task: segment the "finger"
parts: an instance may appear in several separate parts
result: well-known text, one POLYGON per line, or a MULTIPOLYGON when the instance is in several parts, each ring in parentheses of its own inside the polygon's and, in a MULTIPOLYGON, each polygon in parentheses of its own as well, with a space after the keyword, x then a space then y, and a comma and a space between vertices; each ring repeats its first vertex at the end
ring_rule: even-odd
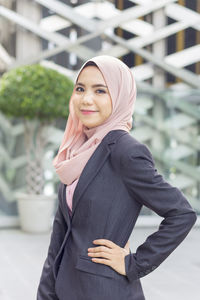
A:
POLYGON ((125 248, 129 248, 130 244, 130 241, 128 240, 125 246, 125 248))
POLYGON ((98 252, 96 253, 89 253, 88 256, 93 257, 101 257, 105 258, 110 259, 110 254, 105 252, 98 252))
POLYGON ((96 239, 98 240, 94 240, 93 243, 96 244, 104 245, 110 248, 112 248, 116 246, 118 246, 110 240, 104 239, 96 239))
POLYGON ((99 263, 104 264, 110 266, 111 265, 110 260, 105 259, 93 258, 91 260, 96 263, 99 263))
POLYGON ((124 249, 129 250, 130 246, 130 245, 129 241, 128 241, 125 246, 124 249))
POLYGON ((88 248, 88 252, 107 252, 111 251, 111 249, 107 247, 103 246, 98 246, 100 247, 88 248))

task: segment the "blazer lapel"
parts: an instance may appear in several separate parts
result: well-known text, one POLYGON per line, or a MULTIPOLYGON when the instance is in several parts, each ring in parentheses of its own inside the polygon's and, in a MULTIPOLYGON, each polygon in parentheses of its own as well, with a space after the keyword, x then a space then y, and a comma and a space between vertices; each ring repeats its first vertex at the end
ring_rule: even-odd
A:
POLYGON ((62 197, 62 204, 64 209, 62 210, 67 213, 64 213, 64 217, 66 222, 68 226, 69 227, 70 227, 70 223, 71 223, 69 214, 68 209, 69 209, 66 201, 66 189, 67 185, 63 183, 62 186, 63 184, 62 197))
POLYGON ((88 161, 82 172, 74 192, 72 206, 72 218, 82 195, 90 183, 101 168, 109 155, 111 150, 110 149, 108 144, 102 141, 98 147, 96 149, 88 161))

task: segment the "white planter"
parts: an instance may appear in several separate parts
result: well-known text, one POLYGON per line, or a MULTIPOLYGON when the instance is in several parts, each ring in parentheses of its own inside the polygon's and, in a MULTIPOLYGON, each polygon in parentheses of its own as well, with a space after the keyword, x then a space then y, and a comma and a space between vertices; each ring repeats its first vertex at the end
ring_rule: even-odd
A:
POLYGON ((17 195, 17 200, 18 210, 20 221, 20 225, 22 230, 30 233, 43 233, 47 232, 51 229, 52 217, 54 210, 54 205, 56 196, 55 194, 50 196, 44 195, 37 195, 21 193, 17 195))

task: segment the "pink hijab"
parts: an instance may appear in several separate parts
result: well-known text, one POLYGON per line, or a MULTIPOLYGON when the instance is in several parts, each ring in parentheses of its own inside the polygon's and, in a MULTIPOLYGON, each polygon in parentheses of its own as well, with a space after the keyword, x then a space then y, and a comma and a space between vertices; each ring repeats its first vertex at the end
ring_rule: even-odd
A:
POLYGON ((97 56, 89 60, 83 65, 78 74, 77 78, 87 62, 92 61, 97 65, 103 76, 108 88, 112 101, 112 112, 108 119, 102 124, 93 128, 86 128, 79 120, 76 116, 73 107, 73 93, 69 103, 69 111, 70 111, 64 134, 58 153, 54 159, 53 164, 60 179, 64 184, 69 185, 75 180, 79 178, 81 173, 89 159, 99 144, 108 132, 112 130, 121 129, 129 132, 132 127, 132 116, 134 109, 136 94, 136 87, 133 75, 130 69, 120 60, 111 56, 104 55, 100 56, 97 56))

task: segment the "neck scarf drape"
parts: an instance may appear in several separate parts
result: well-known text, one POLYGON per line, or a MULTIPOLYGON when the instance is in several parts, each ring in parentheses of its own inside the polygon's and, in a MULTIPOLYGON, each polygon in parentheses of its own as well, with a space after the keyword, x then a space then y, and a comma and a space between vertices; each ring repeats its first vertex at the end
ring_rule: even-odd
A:
POLYGON ((60 179, 65 184, 70 185, 75 180, 80 177, 80 175, 89 159, 99 144, 107 133, 112 130, 121 129, 129 132, 132 127, 132 118, 136 97, 136 87, 133 75, 130 69, 120 60, 111 56, 103 55, 101 56, 97 56, 89 60, 83 65, 78 74, 77 78, 87 62, 92 61, 97 65, 103 76, 108 88, 112 101, 112 113, 104 123, 96 127, 90 129, 85 127, 76 116, 73 107, 73 93, 70 99, 69 106, 69 115, 61 144, 58 152, 53 161, 53 164, 60 179))

